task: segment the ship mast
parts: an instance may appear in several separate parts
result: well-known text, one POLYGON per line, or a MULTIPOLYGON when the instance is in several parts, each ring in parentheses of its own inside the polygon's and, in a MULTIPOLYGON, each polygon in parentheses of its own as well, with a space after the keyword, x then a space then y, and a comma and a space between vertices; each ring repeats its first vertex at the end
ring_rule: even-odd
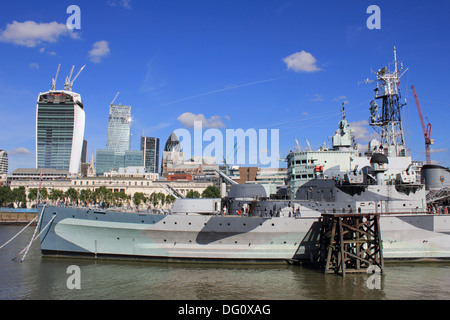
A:
POLYGON ((370 102, 370 111, 371 115, 369 123, 380 135, 381 139, 381 145, 386 156, 406 156, 406 150, 401 118, 401 108, 407 103, 400 103, 401 96, 399 87, 400 79, 407 70, 402 73, 403 68, 402 64, 398 67, 396 49, 394 46, 394 72, 391 72, 386 66, 376 72, 377 80, 377 87, 375 90, 375 99, 370 102), (381 100, 381 112, 379 113, 379 107, 376 100, 381 100))

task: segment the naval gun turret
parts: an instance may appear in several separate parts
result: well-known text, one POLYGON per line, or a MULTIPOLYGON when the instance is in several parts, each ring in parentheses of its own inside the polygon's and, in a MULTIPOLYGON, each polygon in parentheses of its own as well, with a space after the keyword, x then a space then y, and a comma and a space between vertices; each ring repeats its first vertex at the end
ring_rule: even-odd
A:
POLYGON ((376 154, 373 154, 370 160, 370 163, 372 167, 372 169, 375 174, 377 182, 377 185, 383 185, 384 183, 384 173, 388 170, 388 166, 389 162, 387 156, 383 154, 379 153, 374 153, 376 154))

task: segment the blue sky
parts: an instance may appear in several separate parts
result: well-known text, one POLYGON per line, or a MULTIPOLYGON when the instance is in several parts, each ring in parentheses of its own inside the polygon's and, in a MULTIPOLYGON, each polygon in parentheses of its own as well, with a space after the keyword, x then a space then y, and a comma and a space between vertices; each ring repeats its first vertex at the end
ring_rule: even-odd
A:
POLYGON ((410 86, 415 85, 425 115, 432 124, 432 136, 435 140, 431 157, 434 162, 448 167, 450 162, 448 126, 450 106, 448 95, 450 67, 450 1, 326 1, 224 0, 164 1, 146 0, 46 1, 18 0, 0 2, 0 148, 9 152, 9 169, 35 166, 35 122, 36 100, 39 93, 49 90, 58 65, 62 65, 56 89, 62 89, 64 79, 74 64, 76 73, 83 64, 87 65, 74 84, 73 90, 81 94, 86 112, 85 138, 88 142, 88 156, 106 145, 108 108, 116 93, 121 92, 115 102, 132 106, 132 149, 139 149, 139 138, 142 133, 160 138, 162 146, 173 130, 188 127, 192 119, 204 119, 204 128, 233 129, 278 129, 280 137, 279 151, 283 156, 296 146, 295 137, 304 149, 307 138, 313 148, 330 143, 329 138, 337 128, 342 100, 346 102, 347 118, 352 124, 360 144, 365 144, 375 133, 367 124, 369 103, 373 98, 373 84, 360 84, 365 78, 373 78, 372 70, 377 70, 393 61, 393 46, 397 47, 398 59, 409 69, 402 79, 403 96, 409 101, 402 113, 407 146, 414 160, 425 160, 423 133, 410 86), (70 31, 64 27, 69 16, 65 9, 71 4, 78 5, 81 11, 81 29, 70 31), (372 3, 381 8, 381 29, 367 29, 366 22, 370 15, 365 12, 372 3), (294 66, 289 67, 285 59, 290 56, 299 58, 294 66))

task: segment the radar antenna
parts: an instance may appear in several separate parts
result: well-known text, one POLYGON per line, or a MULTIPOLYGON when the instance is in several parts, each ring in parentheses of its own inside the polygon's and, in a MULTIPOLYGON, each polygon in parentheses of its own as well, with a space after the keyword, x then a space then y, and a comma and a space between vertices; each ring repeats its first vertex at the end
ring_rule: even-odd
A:
POLYGON ((375 99, 370 102, 370 111, 371 115, 369 124, 380 134, 381 140, 381 144, 388 156, 406 156, 406 150, 401 118, 401 109, 406 103, 400 103, 400 79, 408 69, 402 72, 403 68, 402 64, 398 68, 396 49, 394 46, 394 71, 392 72, 386 67, 381 68, 375 73, 377 78, 377 86, 375 90, 375 99), (380 108, 375 100, 382 99, 380 108))

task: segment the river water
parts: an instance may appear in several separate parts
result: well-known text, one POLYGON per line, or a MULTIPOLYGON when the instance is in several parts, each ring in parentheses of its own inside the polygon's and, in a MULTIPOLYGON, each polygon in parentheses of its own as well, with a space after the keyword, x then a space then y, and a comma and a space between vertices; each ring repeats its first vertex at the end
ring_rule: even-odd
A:
MULTIPOLYGON (((319 271, 300 266, 286 265, 252 265, 188 263, 157 263, 95 260, 68 258, 50 258, 41 256, 38 241, 34 243, 24 261, 12 260, 28 243, 32 235, 34 227, 29 227, 18 237, 0 251, 0 300, 77 300, 81 299, 98 300, 115 299, 152 300, 275 300, 279 301, 290 300, 358 299, 371 300, 425 300, 450 299, 450 262, 422 263, 386 263, 383 275, 351 274, 344 277, 332 274, 326 275, 319 271), (69 266, 76 266, 77 270, 73 271, 69 266)), ((0 226, 0 246, 23 228, 14 226, 0 226)))

